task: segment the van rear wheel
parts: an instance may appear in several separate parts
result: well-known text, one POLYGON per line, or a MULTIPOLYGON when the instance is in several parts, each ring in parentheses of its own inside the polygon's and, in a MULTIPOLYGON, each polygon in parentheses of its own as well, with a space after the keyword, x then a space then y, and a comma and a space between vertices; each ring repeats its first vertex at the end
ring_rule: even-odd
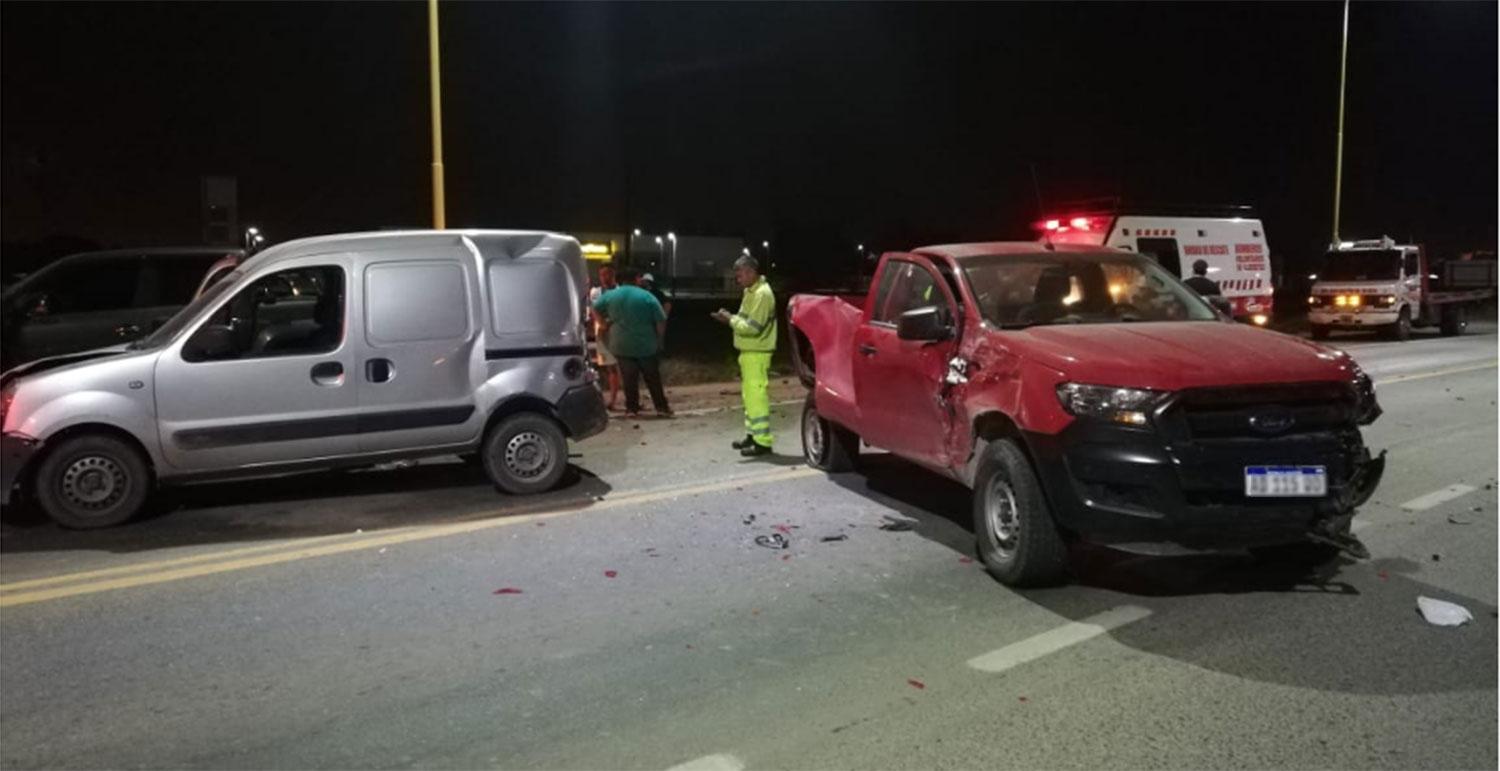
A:
POLYGON ((490 430, 482 447, 481 457, 484 468, 494 484, 504 492, 517 495, 537 494, 552 489, 561 479, 567 467, 567 440, 558 424, 548 416, 527 412, 510 416, 502 420, 490 430))
POLYGON ((48 516, 62 526, 72 529, 98 529, 123 524, 137 515, 144 507, 154 482, 150 468, 140 451, 122 440, 102 434, 86 434, 65 439, 48 452, 37 470, 35 485, 37 501, 48 516))

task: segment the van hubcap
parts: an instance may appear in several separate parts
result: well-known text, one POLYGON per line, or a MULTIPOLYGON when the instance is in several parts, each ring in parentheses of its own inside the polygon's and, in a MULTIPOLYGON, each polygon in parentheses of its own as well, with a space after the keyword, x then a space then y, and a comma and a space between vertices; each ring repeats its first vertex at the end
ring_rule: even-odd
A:
POLYGON ((814 462, 818 462, 822 459, 825 437, 823 423, 815 411, 809 409, 804 413, 803 426, 803 439, 808 459, 814 462))
POLYGON ((128 478, 123 468, 112 459, 104 456, 87 456, 74 461, 63 473, 61 489, 63 496, 69 503, 82 508, 97 510, 108 508, 123 497, 128 487, 128 478))
POLYGON ((553 455, 544 438, 536 432, 527 431, 516 434, 507 444, 504 458, 507 469, 517 477, 530 479, 542 476, 552 467, 553 455))
POLYGON ((1019 513, 1014 492, 1008 482, 997 475, 989 481, 985 493, 985 504, 986 514, 991 531, 994 535, 999 551, 1006 555, 1013 553, 1020 539, 1020 524, 1019 513))

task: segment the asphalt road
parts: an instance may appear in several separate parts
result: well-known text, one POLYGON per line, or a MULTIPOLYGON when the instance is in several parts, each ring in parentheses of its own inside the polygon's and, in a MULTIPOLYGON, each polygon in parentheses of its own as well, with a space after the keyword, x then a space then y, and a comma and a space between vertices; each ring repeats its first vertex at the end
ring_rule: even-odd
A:
POLYGON ((740 420, 730 411, 616 425, 577 448, 575 483, 542 499, 505 499, 460 462, 185 489, 171 496, 158 516, 122 529, 70 534, 11 511, 0 535, 0 764, 7 768, 303 767, 576 768, 1495 768, 1497 761, 1496 330, 1491 323, 1458 340, 1423 336, 1406 344, 1340 339, 1377 381, 1385 416, 1366 432, 1369 445, 1391 451, 1385 481, 1356 523, 1373 556, 1306 576, 1232 556, 1159 559, 1083 549, 1075 585, 1020 593, 998 585, 973 561, 966 491, 884 455, 867 455, 861 473, 825 477, 800 466, 794 403, 777 408, 781 457, 746 463, 727 449, 740 420), (1475 621, 1458 629, 1428 626, 1415 610, 1419 594, 1464 604, 1475 621), (783 552, 752 543, 780 525, 792 544, 783 552), (913 523, 908 533, 878 529, 887 519, 913 523))

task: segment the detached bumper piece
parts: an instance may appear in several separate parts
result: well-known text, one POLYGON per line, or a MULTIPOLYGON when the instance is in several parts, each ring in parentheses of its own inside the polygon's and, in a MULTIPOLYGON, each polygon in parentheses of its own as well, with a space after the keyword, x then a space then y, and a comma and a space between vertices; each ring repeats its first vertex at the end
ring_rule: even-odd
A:
POLYGON ((608 414, 602 395, 597 388, 591 385, 574 387, 563 394, 556 407, 558 417, 573 440, 580 440, 593 436, 605 430, 608 424, 608 414))
POLYGON ((17 484, 40 447, 40 443, 35 439, 15 434, 5 434, 0 439, 0 504, 6 505, 10 504, 17 484))
POLYGON ((1090 542, 1122 546, 1170 544, 1194 551, 1277 545, 1309 540, 1319 533, 1326 539, 1346 537, 1354 509, 1370 498, 1384 473, 1384 455, 1373 458, 1365 447, 1355 421, 1370 406, 1349 386, 1334 383, 1203 390, 1180 392, 1154 412, 1152 427, 1132 428, 1079 419, 1058 435, 1027 435, 1057 521, 1090 542), (1323 466, 1327 473, 1328 494, 1317 497, 1246 497, 1245 470, 1253 466, 1323 466))

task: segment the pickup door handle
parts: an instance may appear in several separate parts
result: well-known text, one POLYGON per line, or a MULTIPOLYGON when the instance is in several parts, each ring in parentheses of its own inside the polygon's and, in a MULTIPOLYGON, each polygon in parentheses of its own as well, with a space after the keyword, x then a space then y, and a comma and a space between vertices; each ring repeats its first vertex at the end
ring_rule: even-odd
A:
POLYGON ((869 344, 861 344, 859 347, 859 351, 862 355, 869 356, 874 356, 877 352, 876 346, 869 344))
POLYGON ((343 381, 344 369, 342 363, 336 362, 323 362, 313 366, 310 373, 312 381, 319 386, 331 387, 341 385, 343 381))

